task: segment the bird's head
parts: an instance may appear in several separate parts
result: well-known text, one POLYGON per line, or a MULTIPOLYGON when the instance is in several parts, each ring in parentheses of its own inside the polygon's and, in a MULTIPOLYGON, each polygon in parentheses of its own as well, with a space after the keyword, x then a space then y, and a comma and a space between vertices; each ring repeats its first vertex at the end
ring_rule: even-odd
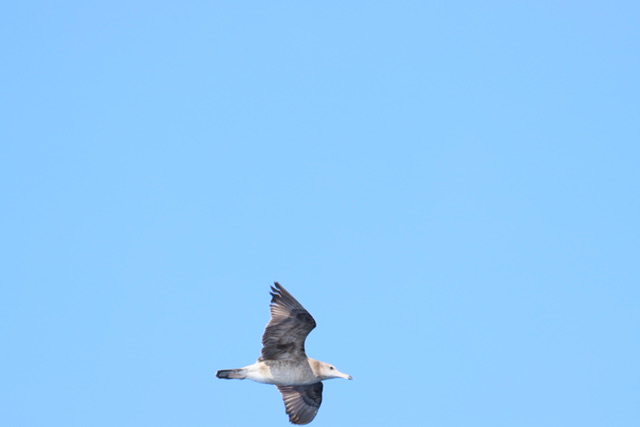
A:
POLYGON ((332 365, 328 363, 312 360, 311 365, 315 375, 322 380, 330 379, 335 378, 342 378, 352 380, 352 377, 349 375, 341 372, 332 365))

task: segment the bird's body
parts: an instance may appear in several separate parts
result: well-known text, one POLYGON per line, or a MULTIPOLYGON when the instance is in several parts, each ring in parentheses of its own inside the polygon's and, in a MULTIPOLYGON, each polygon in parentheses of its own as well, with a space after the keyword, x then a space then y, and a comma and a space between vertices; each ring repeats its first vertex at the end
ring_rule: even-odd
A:
POLYGON ((301 363, 300 361, 286 360, 268 360, 266 361, 259 361, 253 364, 240 369, 220 371, 222 376, 226 372, 231 371, 230 378, 241 379, 249 379, 261 383, 277 385, 307 385, 319 382, 317 375, 314 373, 310 363, 301 363))
POLYGON ((330 364, 307 357, 304 348, 304 342, 308 334, 316 325, 315 320, 277 281, 272 289, 271 318, 264 332, 262 354, 256 363, 238 369, 220 370, 216 373, 217 378, 232 379, 249 379, 257 382, 276 385, 282 395, 290 421, 295 424, 306 424, 312 421, 318 411, 322 398, 322 380, 334 378, 352 379, 349 375, 340 372, 330 364))

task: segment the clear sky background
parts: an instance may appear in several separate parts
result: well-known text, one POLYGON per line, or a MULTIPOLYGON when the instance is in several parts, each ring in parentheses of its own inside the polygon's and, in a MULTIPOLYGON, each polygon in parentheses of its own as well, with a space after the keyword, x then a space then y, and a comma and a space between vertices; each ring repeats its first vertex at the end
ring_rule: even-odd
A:
POLYGON ((636 1, 250 1, 4 2, 0 8, 1 79, 0 108, 1 271, 0 316, 0 424, 4 426, 288 426, 281 398, 273 386, 214 378, 216 369, 241 367, 256 360, 268 316, 269 285, 277 279, 303 303, 319 323, 306 344, 310 356, 333 363, 355 381, 329 380, 315 426, 639 426, 640 422, 640 9, 636 1))

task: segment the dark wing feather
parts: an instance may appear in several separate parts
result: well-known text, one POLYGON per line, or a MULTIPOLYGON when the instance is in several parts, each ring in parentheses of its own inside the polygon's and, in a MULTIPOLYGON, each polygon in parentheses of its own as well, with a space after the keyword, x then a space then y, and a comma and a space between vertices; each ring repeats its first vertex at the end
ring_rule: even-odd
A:
POLYGON ((306 360, 306 356, 304 344, 307 336, 311 330, 315 328, 316 324, 315 320, 297 300, 277 282, 271 288, 272 301, 270 306, 271 318, 265 329, 262 340, 263 346, 260 360, 306 360))
POLYGON ((291 423, 300 425, 307 424, 313 420, 318 411, 322 401, 322 394, 323 386, 322 381, 314 384, 299 386, 276 386, 282 395, 286 410, 291 423))

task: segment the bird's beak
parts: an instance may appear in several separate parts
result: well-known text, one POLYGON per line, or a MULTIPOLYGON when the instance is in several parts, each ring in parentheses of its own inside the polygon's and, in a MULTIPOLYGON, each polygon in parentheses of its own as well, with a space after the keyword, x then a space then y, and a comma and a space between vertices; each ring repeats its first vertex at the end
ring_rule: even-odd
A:
POLYGON ((351 380, 353 379, 352 376, 347 374, 341 373, 341 377, 346 379, 351 380))

